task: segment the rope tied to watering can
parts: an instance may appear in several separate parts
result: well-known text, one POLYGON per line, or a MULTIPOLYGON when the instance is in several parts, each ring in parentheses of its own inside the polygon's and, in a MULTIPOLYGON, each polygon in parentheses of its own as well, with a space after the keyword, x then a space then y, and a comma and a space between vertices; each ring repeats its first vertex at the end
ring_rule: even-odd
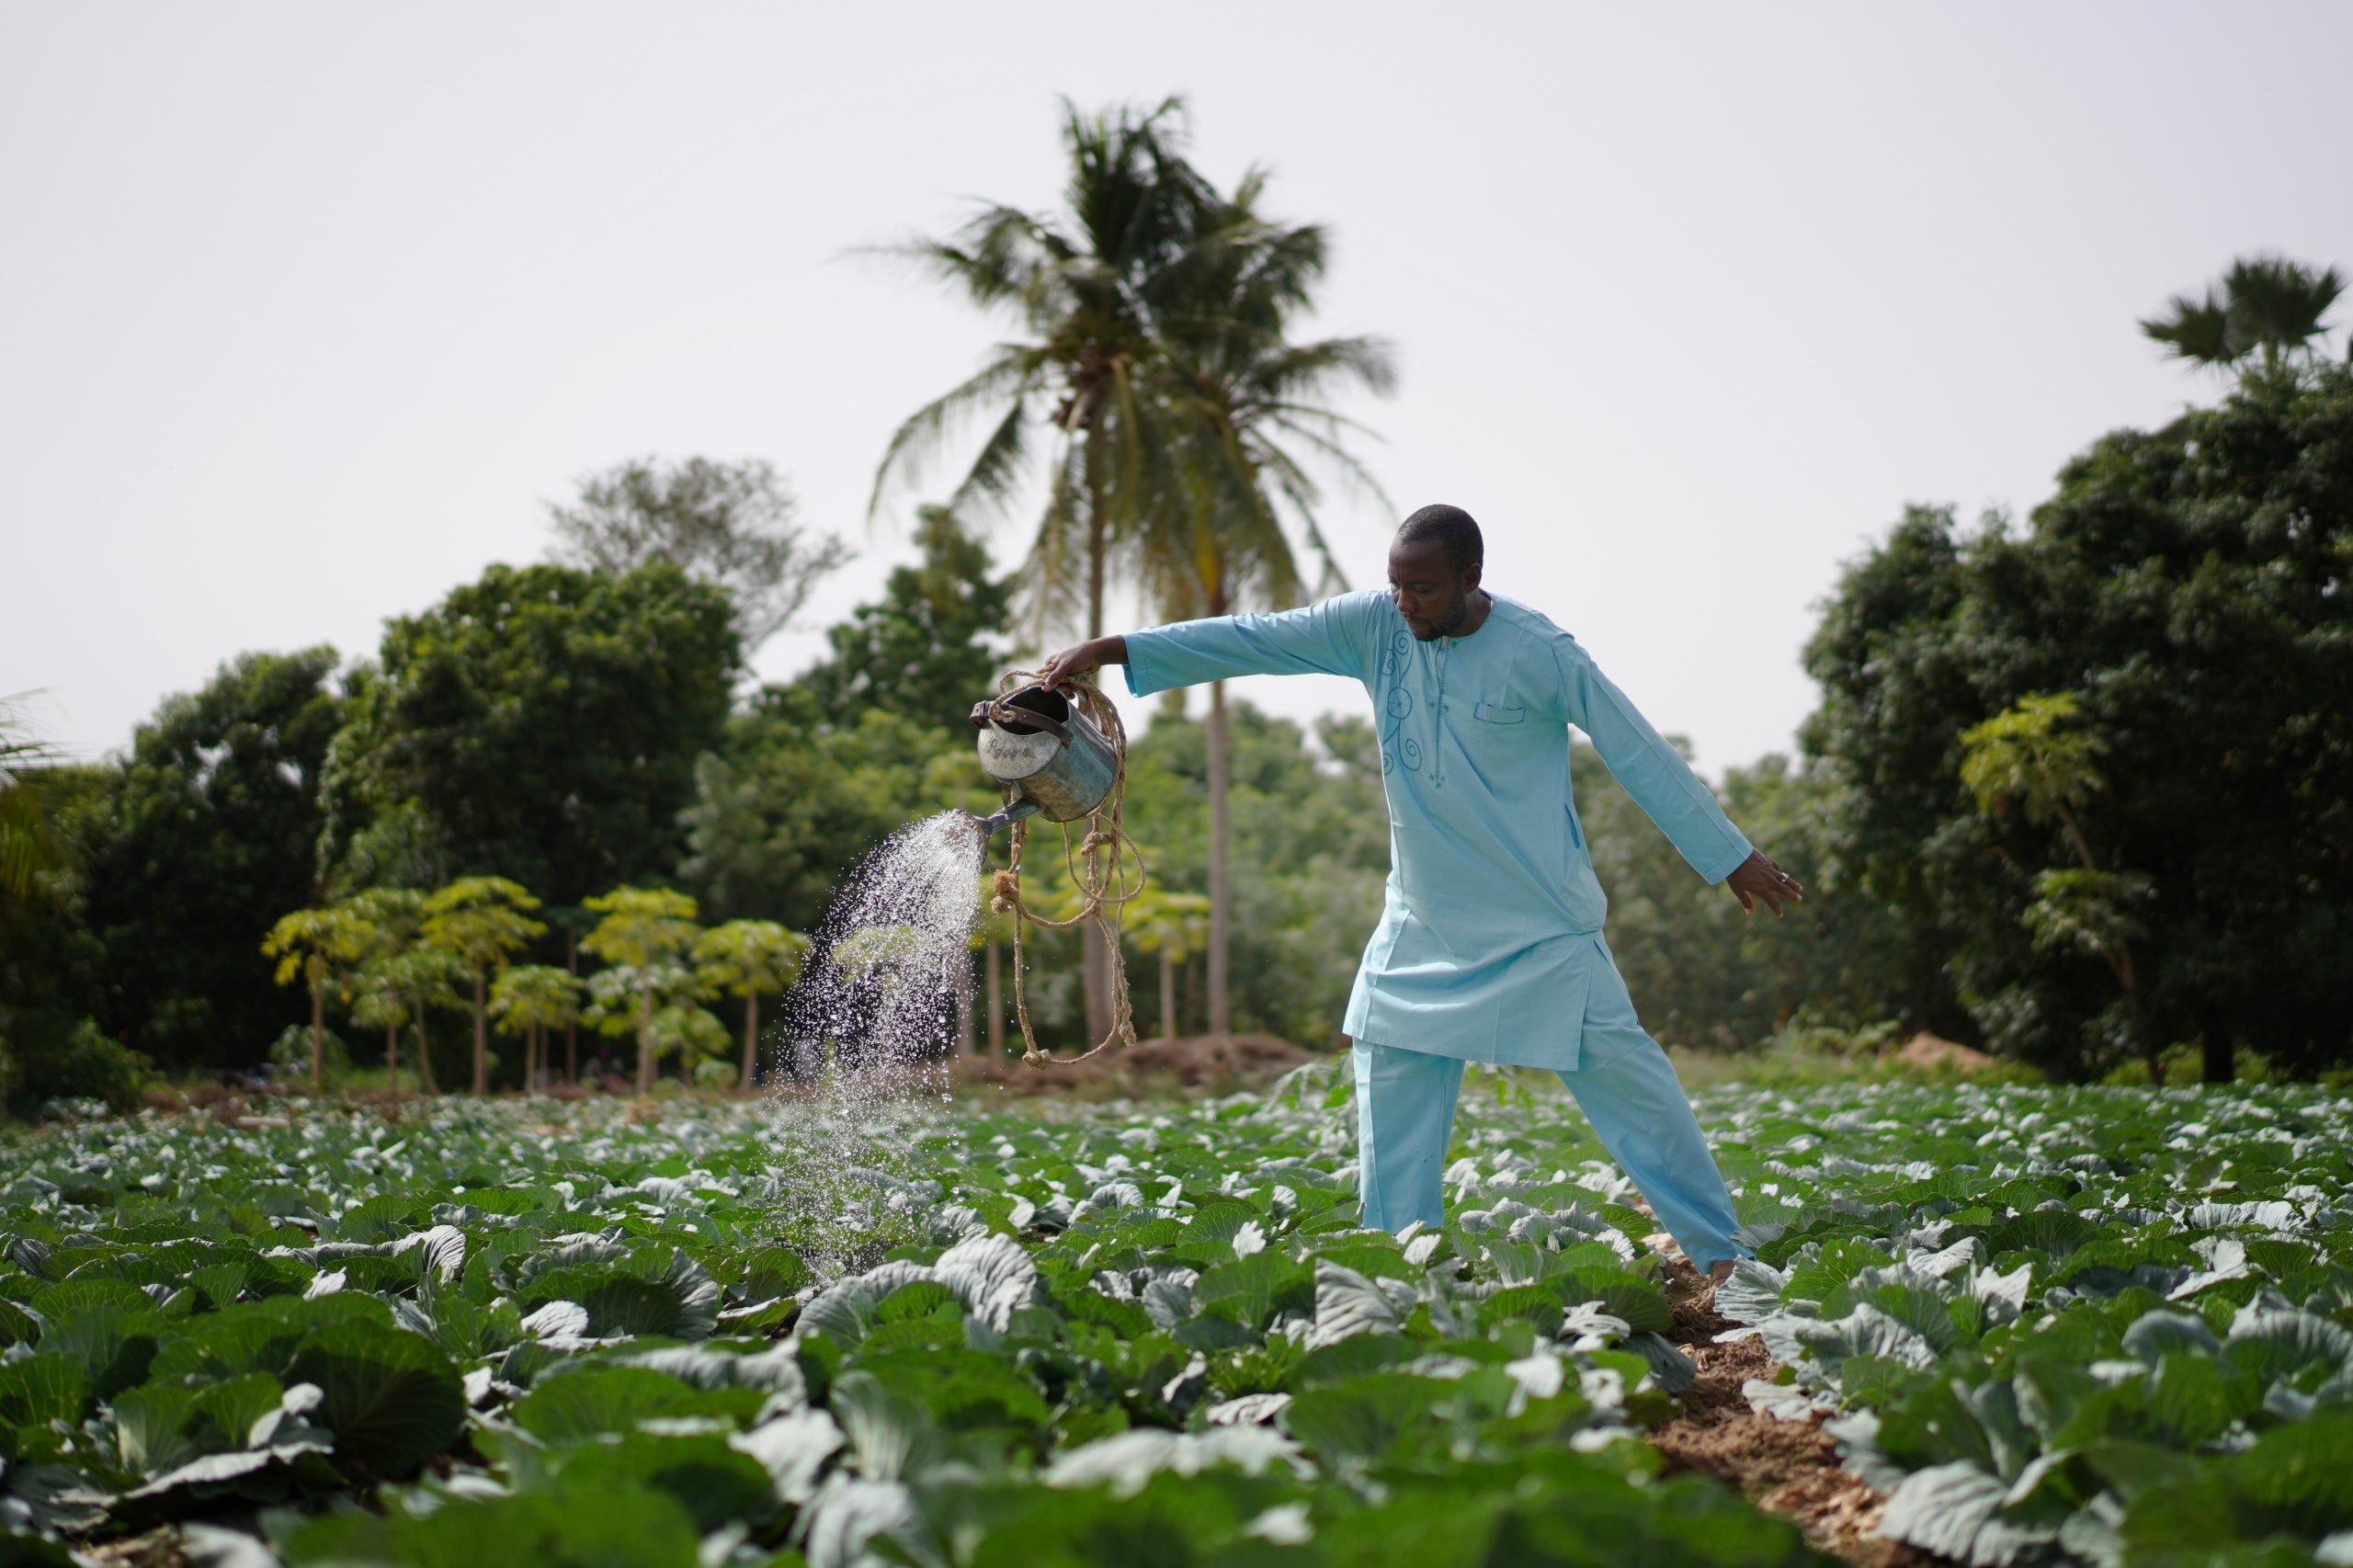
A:
POLYGON ((991 908, 1013 915, 1013 985, 1016 1014, 1029 1066, 1083 1062, 1114 1043, 1134 1044, 1132 1010, 1120 933, 1121 909, 1142 891, 1146 874, 1142 852, 1122 826, 1128 739, 1118 709, 1090 679, 1073 680, 1050 692, 1038 683, 1037 672, 1016 669, 1002 677, 995 699, 975 706, 973 721, 983 731, 983 761, 1004 783, 1007 809, 982 825, 1011 824, 1008 866, 991 879, 991 908), (1109 1030, 1077 1057, 1056 1057, 1039 1046, 1026 1001, 1023 925, 1064 930, 1091 924, 1100 935, 1108 962, 1111 1009, 1109 1030), (1023 896, 1021 880, 1029 815, 1041 812, 1062 826, 1064 868, 1076 896, 1076 912, 1059 919, 1032 908, 1023 896), (1057 770, 1046 763, 1028 777, 1007 778, 997 770, 1025 764, 992 759, 986 737, 991 728, 1017 736, 1043 732, 1060 744, 1041 750, 1050 760, 1070 755, 1074 733, 1087 755, 1097 738, 1108 750, 1109 778, 1098 795, 1083 773, 1088 755, 1079 756, 1076 767, 1057 770), (1091 736, 1048 710, 1058 701, 1095 733, 1091 736), (1066 770, 1077 775, 1075 788, 1059 775, 1066 770), (1074 840, 1072 828, 1082 820, 1086 830, 1074 840))

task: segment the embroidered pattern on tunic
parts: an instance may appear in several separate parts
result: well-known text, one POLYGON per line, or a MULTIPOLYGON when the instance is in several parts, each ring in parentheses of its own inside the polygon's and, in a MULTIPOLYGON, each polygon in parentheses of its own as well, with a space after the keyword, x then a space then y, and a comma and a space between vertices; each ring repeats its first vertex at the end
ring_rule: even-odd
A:
POLYGON ((1388 722, 1381 734, 1382 774, 1392 774, 1401 761, 1408 772, 1419 772, 1421 758, 1420 742, 1404 734, 1404 723, 1414 710, 1414 696, 1404 684, 1411 659, 1411 634, 1401 628, 1393 632, 1381 663, 1380 680, 1390 687, 1384 709, 1388 722))

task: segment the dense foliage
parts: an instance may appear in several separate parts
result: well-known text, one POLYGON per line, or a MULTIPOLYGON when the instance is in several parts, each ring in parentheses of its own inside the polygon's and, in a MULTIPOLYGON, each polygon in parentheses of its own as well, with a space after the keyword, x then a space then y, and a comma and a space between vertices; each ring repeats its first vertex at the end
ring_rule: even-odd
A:
POLYGON ((1820 1090, 1733 1108, 1720 1149, 1762 1261, 1740 1263, 1718 1310, 1759 1332, 1790 1381, 1747 1386, 1754 1406, 1795 1420, 1826 1408, 1846 1464, 1890 1496, 1886 1533, 1974 1568, 2062 1561, 2157 1568, 2221 1562, 2335 1562, 2353 1540, 2353 1101, 2302 1093, 1972 1090, 1878 1085, 1820 1090))
POLYGON ((660 562, 616 576, 558 566, 494 567, 426 612, 388 623, 378 665, 357 679, 349 721, 336 735, 325 789, 328 819, 319 852, 327 878, 347 890, 381 882, 421 886, 459 875, 505 875, 555 903, 572 903, 617 883, 671 875, 682 846, 677 816, 691 796, 695 758, 719 740, 742 650, 728 593, 660 562))
POLYGON ((1954 996, 1995 1048, 2070 1073, 2093 1072, 2160 1045, 2202 1041, 2211 1076, 2228 1076, 2236 1041, 2299 1070, 2344 1058, 2349 1042, 2341 977, 2353 971, 2353 370, 2252 375, 2215 408, 2189 413, 2162 431, 2112 434, 2070 464, 2029 526, 1958 532, 1949 513, 1919 509, 1846 575, 1807 657, 1826 695, 1805 736, 1844 787, 1843 827, 1865 884, 1936 949, 1954 996), (1968 733, 2013 710, 2012 732, 2037 714, 2088 739, 2069 760, 2082 787, 2075 812, 1991 809, 1963 783, 1968 733))
POLYGON ((324 1110, 301 1126, 105 1123, 22 1142, 6 1152, 0 1323, 25 1349, 0 1369, 10 1528, 80 1536, 233 1515, 256 1504, 285 1562, 482 1560, 767 1562, 789 1544, 820 1565, 870 1562, 870 1542, 927 1562, 1101 1562, 1149 1544, 1154 1560, 1242 1562, 1623 1562, 1631 1550, 1707 1562, 1811 1562, 1795 1532, 1694 1479, 1664 1482, 1635 1428, 1665 1415, 1689 1364, 1659 1335, 1668 1312, 1622 1184, 1574 1124, 1522 1108, 1470 1124, 1455 1228, 1404 1239, 1355 1229, 1348 1111, 1263 1099, 1071 1122, 886 1117, 855 1129, 854 1158, 890 1166, 847 1188, 806 1146, 837 1147, 842 1130, 745 1107, 641 1124, 604 1102, 439 1108, 404 1124, 324 1110), (335 1508, 352 1492, 378 1512, 335 1508))
MULTIPOLYGON (((843 1121, 809 1104, 679 1107, 656 1123, 608 1101, 441 1102, 401 1120, 322 1106, 304 1118, 105 1121, 17 1137, 0 1149, 1 1515, 12 1531, 87 1539, 177 1521, 245 1521, 286 1561, 787 1562, 1344 1563, 1811 1562, 1795 1532, 1696 1479, 1663 1480, 1641 1429, 1671 1415, 1691 1366, 1674 1345, 1648 1219, 1559 1092, 1475 1077, 1449 1157, 1449 1224, 1398 1236, 1356 1229, 1354 1119, 1343 1074, 1317 1071, 1285 1093, 1153 1110, 926 1116, 927 1095, 843 1121)), ((1849 1465, 1893 1495, 1886 1528, 1957 1561, 2150 1567, 2223 1560, 2298 1562, 2353 1522, 2353 1485, 2340 1461, 2353 1413, 2352 1104, 2300 1088, 2202 1093, 1840 1085, 1787 1094, 1723 1088, 1699 1097, 1739 1208, 1762 1255, 1720 1297, 1791 1370, 1745 1391, 1759 1410, 1799 1420, 1828 1407, 1849 1465)))
POLYGON ((140 727, 89 830, 84 915, 107 960, 88 1006, 117 1038, 161 1061, 211 1065, 249 1062, 290 1017, 256 946, 278 916, 312 902, 326 755, 345 718, 345 705, 331 686, 338 657, 331 648, 290 654, 241 654, 199 692, 167 698, 153 720, 140 727))

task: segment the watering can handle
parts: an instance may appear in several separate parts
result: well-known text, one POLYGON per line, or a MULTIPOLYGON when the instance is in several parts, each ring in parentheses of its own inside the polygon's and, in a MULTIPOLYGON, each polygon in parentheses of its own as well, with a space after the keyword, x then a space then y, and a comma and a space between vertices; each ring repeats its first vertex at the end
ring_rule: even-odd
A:
POLYGON ((975 703, 970 718, 975 729, 986 729, 992 722, 1004 725, 1018 724, 1049 733, 1066 744, 1069 739, 1069 731, 1064 722, 1028 709, 1016 710, 1006 706, 1000 699, 975 703))

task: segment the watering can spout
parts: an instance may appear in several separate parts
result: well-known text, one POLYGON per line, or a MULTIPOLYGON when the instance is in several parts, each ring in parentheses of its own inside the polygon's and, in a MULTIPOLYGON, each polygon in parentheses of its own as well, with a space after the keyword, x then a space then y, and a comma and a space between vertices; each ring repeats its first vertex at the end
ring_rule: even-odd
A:
POLYGON ((983 839, 993 836, 1019 820, 1037 813, 1040 808, 1032 801, 1022 799, 1011 802, 999 811, 986 817, 973 819, 983 839))

